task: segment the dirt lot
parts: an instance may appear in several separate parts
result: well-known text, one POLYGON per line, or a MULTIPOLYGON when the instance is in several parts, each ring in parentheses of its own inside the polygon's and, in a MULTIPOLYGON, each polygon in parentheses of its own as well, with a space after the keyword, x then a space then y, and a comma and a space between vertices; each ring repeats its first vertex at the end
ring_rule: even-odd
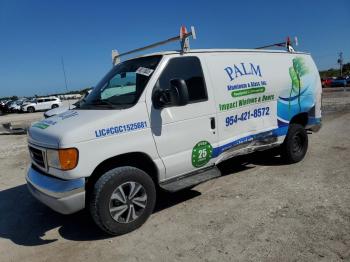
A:
POLYGON ((283 165, 278 158, 266 153, 255 154, 228 161, 220 166, 224 176, 200 185, 190 190, 174 194, 162 194, 159 198, 156 211, 142 227, 136 231, 120 237, 109 237, 99 231, 85 211, 67 217, 56 213, 32 198, 26 188, 24 177, 29 160, 26 148, 26 139, 24 135, 0 136, 0 261, 209 261, 350 261, 350 124, 350 111, 326 114, 323 127, 319 133, 310 135, 310 146, 307 156, 302 162, 292 165, 283 165))

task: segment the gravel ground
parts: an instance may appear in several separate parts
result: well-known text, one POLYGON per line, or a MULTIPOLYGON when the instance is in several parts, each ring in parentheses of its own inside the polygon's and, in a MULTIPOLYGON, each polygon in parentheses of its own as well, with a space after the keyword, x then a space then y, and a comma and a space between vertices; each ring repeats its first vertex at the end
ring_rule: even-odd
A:
POLYGON ((85 210, 71 216, 63 216, 52 211, 32 198, 25 185, 24 175, 29 162, 25 135, 0 136, 0 261, 178 261, 350 261, 350 135, 350 111, 325 114, 323 127, 320 132, 309 136, 309 150, 303 162, 292 165, 283 165, 277 156, 273 156, 272 152, 248 155, 227 161, 220 166, 223 176, 200 185, 192 189, 172 194, 161 194, 158 198, 156 211, 141 228, 129 234, 118 237, 110 237, 98 230, 85 210))
POLYGON ((324 111, 331 112, 335 112, 341 110, 350 110, 350 88, 348 87, 347 87, 345 92, 343 88, 325 88, 323 94, 322 106, 324 111))

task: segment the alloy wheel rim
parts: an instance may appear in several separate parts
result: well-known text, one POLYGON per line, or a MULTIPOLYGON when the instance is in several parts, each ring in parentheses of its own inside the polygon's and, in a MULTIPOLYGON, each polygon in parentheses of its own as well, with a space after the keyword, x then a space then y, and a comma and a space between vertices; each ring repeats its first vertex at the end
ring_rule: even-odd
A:
POLYGON ((141 184, 132 181, 128 181, 119 186, 115 189, 111 195, 109 205, 109 211, 111 216, 116 222, 121 223, 130 223, 134 221, 141 216, 145 209, 147 204, 147 196, 145 188, 141 184))

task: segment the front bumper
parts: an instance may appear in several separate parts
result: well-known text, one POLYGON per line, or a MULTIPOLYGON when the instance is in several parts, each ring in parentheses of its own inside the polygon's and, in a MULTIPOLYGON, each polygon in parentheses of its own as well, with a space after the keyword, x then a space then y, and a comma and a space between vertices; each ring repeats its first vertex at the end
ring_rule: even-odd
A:
POLYGON ((84 209, 85 205, 85 179, 81 178, 72 180, 64 180, 56 178, 51 177, 43 174, 30 167, 27 173, 26 178, 28 188, 32 195, 40 201, 52 209, 62 214, 71 214, 83 209, 84 209))

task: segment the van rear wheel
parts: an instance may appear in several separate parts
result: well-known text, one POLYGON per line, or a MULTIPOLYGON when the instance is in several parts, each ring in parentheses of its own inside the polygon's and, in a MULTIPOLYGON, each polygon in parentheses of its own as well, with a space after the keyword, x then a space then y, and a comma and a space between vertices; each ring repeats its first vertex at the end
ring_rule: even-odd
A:
POLYGON ((289 127, 287 135, 284 142, 281 147, 281 155, 285 162, 290 163, 296 163, 302 160, 304 157, 307 151, 308 147, 308 138, 307 133, 305 129, 302 125, 298 124, 291 124, 289 127))
POLYGON ((103 230, 109 234, 114 235, 121 235, 133 231, 142 225, 152 213, 155 205, 156 197, 156 190, 153 181, 148 174, 137 168, 127 166, 115 168, 103 174, 94 186, 90 201, 90 212, 97 225, 103 230))

